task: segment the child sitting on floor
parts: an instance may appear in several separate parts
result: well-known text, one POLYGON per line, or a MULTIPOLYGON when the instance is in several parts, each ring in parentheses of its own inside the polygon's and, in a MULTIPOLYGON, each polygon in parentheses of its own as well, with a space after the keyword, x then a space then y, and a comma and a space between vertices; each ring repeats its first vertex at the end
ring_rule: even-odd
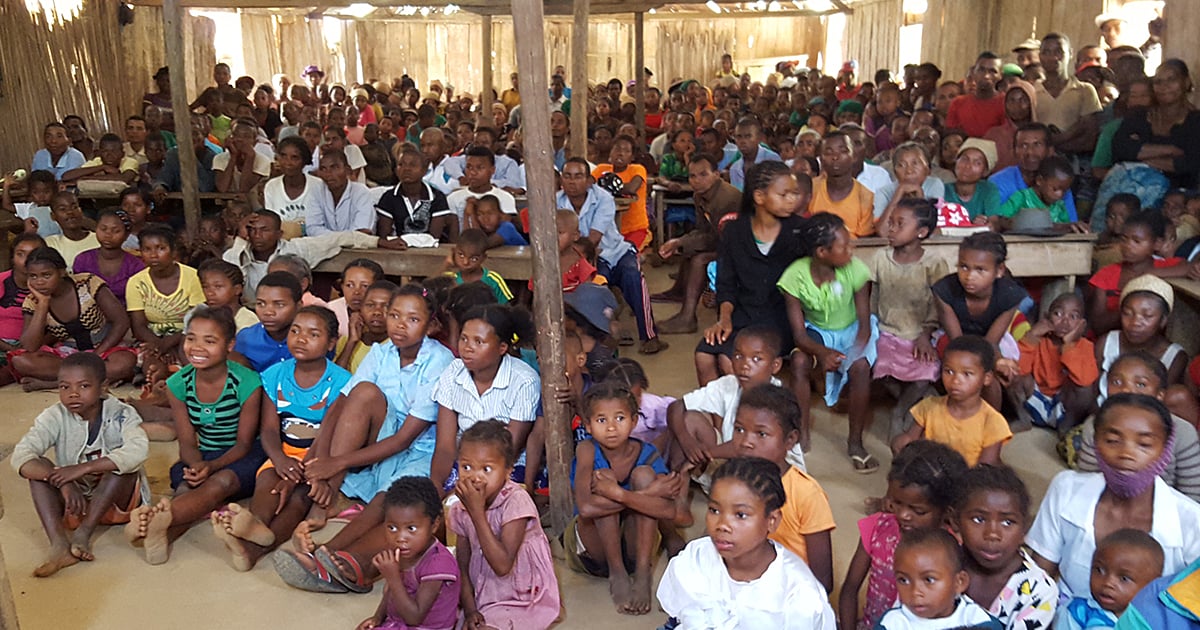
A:
POLYGON ((197 271, 205 298, 205 304, 211 308, 227 308, 234 313, 235 324, 239 332, 261 322, 256 313, 242 305, 242 296, 244 288, 244 277, 242 272, 237 266, 215 257, 204 262, 197 271))
POLYGON ((387 310, 393 296, 399 288, 395 283, 387 280, 380 280, 369 287, 363 299, 359 310, 351 315, 349 335, 338 338, 335 350, 335 363, 354 374, 374 344, 384 341, 388 338, 387 323, 387 310))
POLYGON ((388 537, 388 547, 376 555, 372 561, 385 583, 382 600, 373 616, 360 623, 356 630, 404 630, 415 627, 430 630, 452 630, 456 627, 460 588, 460 568, 454 555, 437 539, 436 534, 442 524, 442 506, 438 491, 427 477, 407 476, 398 479, 389 487, 384 497, 384 520, 388 537))
POLYGON ((1095 628, 1113 627, 1140 590, 1162 574, 1164 563, 1163 547, 1149 533, 1137 529, 1125 528, 1107 535, 1097 545, 1091 561, 1090 596, 1074 598, 1059 608, 1055 621, 1055 630, 1081 630, 1095 628))
POLYGON ((335 313, 339 322, 339 336, 344 337, 349 335, 351 317, 360 311, 368 288, 375 283, 385 279, 384 271, 378 263, 370 259, 360 258, 351 261, 344 267, 337 286, 341 297, 328 302, 326 306, 335 313))
POLYGON ((504 246, 525 246, 529 244, 517 229, 515 225, 507 219, 501 209, 500 201, 494 194, 488 194, 479 198, 475 205, 475 222, 477 227, 487 235, 488 249, 504 246))
POLYGON ((1148 274, 1162 278, 1185 277, 1190 267, 1178 258, 1161 259, 1156 257, 1155 252, 1162 244, 1166 236, 1166 221, 1159 212, 1151 210, 1134 214, 1125 220, 1120 237, 1121 262, 1112 264, 1100 269, 1089 279, 1087 288, 1090 292, 1088 318, 1092 328, 1098 336, 1118 328, 1121 322, 1120 294, 1130 280, 1148 274))
POLYGON ((148 440, 141 428, 141 419, 133 408, 106 394, 107 383, 104 361, 94 353, 78 353, 64 359, 59 369, 59 401, 38 415, 32 426, 13 449, 11 464, 21 477, 28 479, 33 502, 51 544, 47 560, 33 571, 36 577, 46 577, 78 561, 92 561, 91 538, 97 526, 123 524, 129 521, 131 510, 150 501, 150 488, 143 466, 148 454, 148 440), (53 462, 46 455, 52 447, 55 453, 53 462))
POLYGON ((968 335, 953 340, 947 347, 942 364, 942 381, 948 395, 925 398, 908 411, 913 423, 909 430, 892 441, 892 450, 895 455, 914 440, 927 439, 946 444, 963 456, 969 466, 1000 463, 1001 447, 1013 437, 1005 418, 981 398, 982 391, 994 377, 995 357, 993 347, 983 338, 968 335))
POLYGON ((116 298, 124 305, 127 284, 130 278, 144 269, 145 265, 142 259, 122 249, 130 233, 131 224, 127 215, 121 210, 109 208, 102 211, 97 220, 96 237, 100 247, 81 252, 75 258, 72 268, 75 273, 90 273, 103 279, 116 298))
POLYGON ((885 612, 875 627, 879 630, 907 630, 917 628, 924 630, 950 630, 960 628, 995 630, 1006 630, 1003 625, 965 594, 970 580, 969 575, 965 570, 962 549, 952 534, 940 528, 928 527, 905 532, 895 550, 894 566, 900 605, 885 612))
POLYGON ((484 267, 487 260, 488 238, 481 229, 468 229, 461 233, 453 248, 453 252, 446 262, 457 284, 469 282, 481 281, 491 289, 499 304, 506 304, 513 299, 513 295, 504 280, 499 274, 484 267))
POLYGON ((235 351, 245 359, 248 365, 260 374, 273 365, 292 358, 287 342, 290 329, 298 309, 301 294, 299 282, 291 275, 285 272, 268 273, 259 283, 256 295, 256 311, 260 322, 236 333, 235 351))
POLYGON ((571 474, 578 514, 568 531, 565 545, 569 566, 576 571, 609 579, 609 590, 619 613, 639 615, 650 612, 653 567, 658 547, 659 521, 674 521, 676 508, 673 494, 685 493, 677 472, 668 474, 666 464, 652 445, 630 437, 637 420, 637 403, 632 393, 614 383, 605 383, 590 389, 584 400, 585 425, 590 437, 577 444, 571 474), (634 565, 632 580, 626 567, 634 565))
POLYGON ((740 401, 734 426, 733 442, 738 457, 761 457, 776 464, 781 471, 786 497, 778 528, 769 536, 805 561, 827 592, 833 592, 833 575, 831 534, 836 525, 826 494, 816 479, 787 462, 787 454, 798 442, 800 410, 792 391, 766 383, 746 390, 740 401))

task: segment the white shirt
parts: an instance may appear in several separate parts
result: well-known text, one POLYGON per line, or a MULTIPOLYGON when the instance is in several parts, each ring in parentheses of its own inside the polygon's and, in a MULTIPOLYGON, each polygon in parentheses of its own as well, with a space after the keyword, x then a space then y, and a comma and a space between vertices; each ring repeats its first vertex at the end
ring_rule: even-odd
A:
MULTIPOLYGON (((494 173, 491 179, 493 185, 500 188, 526 188, 526 179, 524 165, 518 163, 508 155, 498 154, 495 156, 495 164, 494 173)), ((465 172, 466 155, 458 155, 445 158, 451 163, 450 172, 461 173, 465 172)))
MULTIPOLYGON (((890 181, 874 193, 874 215, 876 219, 880 218, 888 206, 898 187, 896 182, 890 181)), ((925 197, 944 200, 945 183, 941 180, 931 175, 922 182, 922 192, 925 197)))
MULTIPOLYGON (((696 411, 722 416, 722 442, 732 441, 735 422, 742 389, 740 382, 736 375, 729 374, 719 378, 698 389, 684 395, 683 400, 686 411, 696 411)), ((798 443, 787 454, 788 463, 802 471, 807 470, 802 449, 798 443)), ((783 385, 777 378, 772 377, 771 384, 778 387, 783 385)))
POLYGON ((962 595, 952 613, 948 617, 929 619, 919 617, 905 606, 900 605, 885 612, 875 627, 882 630, 937 630, 949 628, 1000 628, 1004 627, 996 619, 968 596, 962 595))
POLYGON ((350 181, 339 199, 335 203, 331 190, 322 182, 314 193, 316 203, 311 205, 306 215, 305 232, 307 236, 317 236, 331 232, 346 232, 358 230, 374 231, 376 218, 374 207, 377 197, 363 184, 350 181))
POLYGON ((670 560, 657 591, 657 598, 667 614, 679 620, 678 630, 833 630, 836 626, 835 617, 825 590, 801 558, 772 540, 777 556, 759 578, 749 582, 739 582, 731 578, 723 561, 709 537, 702 537, 689 543, 679 555, 670 560))
POLYGON ((887 170, 882 167, 867 163, 864 163, 862 172, 855 178, 873 193, 877 193, 886 185, 893 181, 887 170))
POLYGON ((483 193, 476 193, 467 188, 460 188, 447 195, 447 203, 450 210, 457 214, 460 225, 462 225, 465 208, 467 201, 472 198, 477 199, 489 195, 495 196, 499 201, 500 210, 506 214, 516 216, 517 212, 514 197, 508 192, 494 186, 490 190, 483 193))
POLYGON ((438 164, 429 166, 423 180, 447 195, 459 188, 459 179, 463 176, 463 171, 457 167, 456 163, 448 157, 444 157, 438 164))
MULTIPOLYGON (((269 177, 271 172, 272 160, 261 153, 255 150, 254 154, 255 158, 252 170, 256 174, 262 177, 269 177)), ((223 172, 229 167, 232 154, 229 150, 216 155, 213 159, 212 167, 215 172, 223 172)), ((240 187, 240 181, 243 174, 241 171, 236 171, 233 180, 234 187, 240 187)))
POLYGON ((271 260, 282 254, 291 254, 300 256, 313 267, 341 252, 343 247, 358 249, 370 249, 378 246, 378 237, 354 231, 348 232, 332 232, 319 236, 280 240, 275 251, 269 256, 267 261, 258 261, 251 250, 249 242, 239 237, 221 258, 226 261, 239 267, 243 272, 245 279, 244 301, 253 302, 258 284, 266 274, 271 260))
MULTIPOLYGON (((1102 473, 1084 473, 1068 470, 1055 475, 1043 499, 1034 522, 1026 537, 1026 544, 1044 558, 1059 565, 1059 590, 1068 597, 1085 596, 1090 592, 1091 560, 1097 544, 1094 525, 1096 506, 1106 486, 1102 473)), ((1151 536, 1162 545, 1164 553, 1163 575, 1174 575, 1200 556, 1200 505, 1169 486, 1160 477, 1155 479, 1151 536)))
POLYGON ((280 215, 281 219, 286 222, 304 222, 308 214, 316 209, 317 205, 318 192, 325 184, 317 177, 305 174, 305 187, 298 197, 292 198, 287 196, 282 176, 270 179, 264 186, 264 207, 280 215))
MULTIPOLYGON (((362 169, 366 166, 367 162, 360 149, 357 145, 347 143, 343 149, 349 168, 353 171, 357 171, 358 175, 352 179, 357 182, 365 185, 367 182, 366 176, 362 169)), ((320 155, 320 146, 313 153, 313 159, 312 163, 304 168, 304 173, 312 173, 316 171, 319 165, 320 155)))
POLYGON ((480 394, 462 359, 457 359, 443 372, 433 390, 433 401, 458 413, 458 431, 459 435, 479 422, 494 419, 506 424, 511 421, 532 422, 536 420, 536 412, 541 393, 538 373, 520 360, 510 355, 504 355, 490 388, 480 394))

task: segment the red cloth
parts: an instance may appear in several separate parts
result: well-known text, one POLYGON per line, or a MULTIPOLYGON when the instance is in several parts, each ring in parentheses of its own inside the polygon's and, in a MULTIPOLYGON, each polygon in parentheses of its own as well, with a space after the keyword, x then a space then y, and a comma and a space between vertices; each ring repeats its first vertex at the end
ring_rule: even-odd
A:
POLYGON ((945 125, 947 129, 961 129, 972 137, 983 137, 989 130, 1002 124, 1006 119, 1004 101, 1004 95, 998 94, 990 99, 980 99, 973 94, 967 94, 955 98, 950 105, 945 125))
MULTIPOLYGON (((1106 310, 1115 311, 1120 308, 1120 293, 1122 288, 1119 282, 1121 273, 1124 263, 1117 263, 1101 268, 1088 281, 1089 285, 1105 292, 1106 298, 1106 310)), ((1170 258, 1168 259, 1153 259, 1153 265, 1155 269, 1174 267, 1182 262, 1182 258, 1170 258)))
POLYGON ((1019 342, 1020 354, 1020 370, 1022 374, 1032 374, 1041 392, 1047 396, 1053 396, 1059 392, 1068 379, 1077 385, 1086 387, 1095 383, 1099 376, 1099 370, 1095 359, 1093 343, 1086 339, 1081 339, 1068 348, 1060 348, 1048 335, 1040 339, 1037 345, 1028 344, 1024 339, 1019 342))

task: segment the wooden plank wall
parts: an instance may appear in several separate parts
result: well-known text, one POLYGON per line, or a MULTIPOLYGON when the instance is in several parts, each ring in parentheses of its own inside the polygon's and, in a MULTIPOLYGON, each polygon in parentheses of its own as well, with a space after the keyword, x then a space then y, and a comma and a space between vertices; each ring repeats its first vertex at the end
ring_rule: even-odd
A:
MULTIPOLYGON (((878 1, 854 3, 854 12, 847 17, 845 35, 846 51, 845 58, 857 60, 860 81, 872 81, 874 72, 879 69, 886 68, 890 69, 899 77, 901 69, 899 65, 900 53, 899 35, 903 17, 901 0, 878 0, 878 1)), ((830 73, 835 72, 837 68, 830 68, 830 73)))

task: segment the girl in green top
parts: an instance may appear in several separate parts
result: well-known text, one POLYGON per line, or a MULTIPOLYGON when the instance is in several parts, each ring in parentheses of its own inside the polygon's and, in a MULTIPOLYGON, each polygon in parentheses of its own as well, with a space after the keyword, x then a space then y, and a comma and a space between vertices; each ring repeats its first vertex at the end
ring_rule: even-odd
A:
MULTIPOLYGON (((791 360, 797 365, 792 376, 805 383, 810 369, 826 372, 826 404, 832 408, 837 402, 843 387, 849 385, 849 425, 848 452, 857 473, 871 473, 880 465, 864 448, 862 436, 871 418, 869 399, 872 366, 876 359, 876 344, 879 334, 877 321, 870 311, 869 268, 854 256, 850 234, 841 218, 831 213, 821 212, 812 216, 803 228, 803 234, 810 256, 797 260, 786 269, 776 286, 783 292, 796 349, 791 360)), ((798 397, 803 416, 802 423, 806 434, 811 424, 810 396, 806 388, 798 388, 804 392, 798 397)))
POLYGON ((659 166, 659 176, 656 183, 667 188, 672 192, 679 192, 686 181, 688 176, 688 163, 695 148, 693 130, 687 129, 681 129, 673 134, 671 138, 671 152, 664 155, 659 166))
MULTIPOLYGON (((258 439, 262 391, 260 378, 256 372, 227 360, 235 342, 235 323, 228 308, 210 308, 201 304, 190 314, 186 322, 183 343, 184 356, 190 364, 167 380, 167 393, 178 437, 180 460, 169 470, 174 499, 164 498, 156 505, 139 507, 133 511, 125 533, 132 543, 143 541, 148 564, 162 564, 169 558, 169 545, 198 520, 231 501, 250 496, 253 492, 256 473, 266 459, 258 439)), ((249 518, 235 519, 234 528, 252 525, 249 518)))

